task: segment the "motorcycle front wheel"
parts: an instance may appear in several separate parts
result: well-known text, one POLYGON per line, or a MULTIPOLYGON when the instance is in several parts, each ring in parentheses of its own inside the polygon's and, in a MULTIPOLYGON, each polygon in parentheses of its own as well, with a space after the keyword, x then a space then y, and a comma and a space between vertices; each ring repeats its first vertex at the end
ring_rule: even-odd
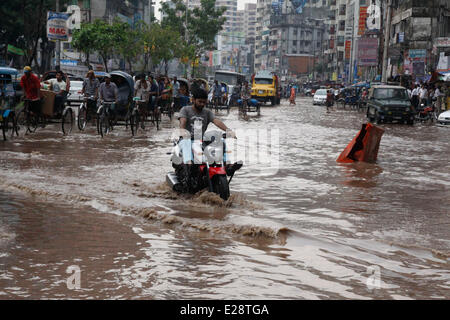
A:
POLYGON ((224 200, 228 200, 230 193, 227 177, 223 175, 217 175, 213 177, 211 183, 212 181, 213 192, 217 194, 224 200))

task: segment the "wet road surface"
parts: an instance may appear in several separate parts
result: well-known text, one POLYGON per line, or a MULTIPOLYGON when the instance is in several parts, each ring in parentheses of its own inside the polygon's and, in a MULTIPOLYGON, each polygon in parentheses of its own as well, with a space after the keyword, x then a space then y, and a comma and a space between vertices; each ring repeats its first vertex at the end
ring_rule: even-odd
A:
MULTIPOLYGON (((441 299, 450 297, 450 163, 450 128, 427 125, 385 125, 377 163, 338 164, 335 160, 365 122, 364 114, 348 110, 336 110, 327 114, 324 107, 312 105, 311 98, 298 98, 296 107, 284 102, 278 108, 264 107, 260 116, 241 117, 236 110, 219 112, 218 116, 230 127, 257 130, 279 130, 276 170, 268 173, 260 170, 264 165, 247 161, 231 182, 231 198, 227 203, 206 192, 190 196, 180 196, 170 190, 165 183, 165 174, 170 171, 171 129, 178 124, 163 117, 163 130, 157 131, 152 127, 134 138, 120 126, 104 139, 96 135, 94 127, 81 134, 76 127, 70 136, 63 138, 57 125, 47 127, 23 138, 0 143, 0 299, 42 298, 203 299, 380 299, 424 298, 441 299), (80 288, 70 290, 67 285, 70 265, 80 269, 80 288)), ((246 140, 238 136, 238 144, 246 140)))

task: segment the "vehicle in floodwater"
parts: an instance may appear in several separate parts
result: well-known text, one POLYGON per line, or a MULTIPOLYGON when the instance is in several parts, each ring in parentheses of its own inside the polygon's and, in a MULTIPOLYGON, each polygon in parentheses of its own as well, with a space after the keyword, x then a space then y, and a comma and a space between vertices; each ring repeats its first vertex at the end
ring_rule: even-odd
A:
POLYGON ((237 162, 232 165, 225 166, 225 158, 226 150, 225 141, 226 135, 219 131, 215 130, 213 131, 207 131, 203 141, 192 141, 192 149, 194 157, 194 164, 188 165, 183 163, 182 149, 181 147, 182 139, 175 143, 174 151, 171 160, 175 172, 167 173, 166 180, 169 185, 174 191, 182 193, 195 193, 208 187, 208 191, 215 193, 220 196, 223 200, 227 200, 230 195, 229 185, 236 171, 242 167, 242 162, 237 162), (223 157, 215 157, 222 152, 223 157), (217 144, 213 142, 220 140, 223 140, 217 144))

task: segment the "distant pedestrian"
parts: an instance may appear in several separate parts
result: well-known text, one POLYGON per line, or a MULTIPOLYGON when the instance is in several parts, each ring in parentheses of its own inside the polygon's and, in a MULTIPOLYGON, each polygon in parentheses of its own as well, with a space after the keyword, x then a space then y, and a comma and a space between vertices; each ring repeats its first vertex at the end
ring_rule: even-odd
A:
POLYGON ((419 86, 416 84, 411 94, 412 96, 411 100, 413 107, 417 110, 419 103, 419 86))
POLYGON ((291 87, 290 92, 290 105, 296 105, 295 101, 296 95, 296 91, 294 87, 291 87))
POLYGON ((326 99, 326 103, 327 113, 331 109, 334 103, 334 94, 331 89, 328 89, 327 92, 326 99))

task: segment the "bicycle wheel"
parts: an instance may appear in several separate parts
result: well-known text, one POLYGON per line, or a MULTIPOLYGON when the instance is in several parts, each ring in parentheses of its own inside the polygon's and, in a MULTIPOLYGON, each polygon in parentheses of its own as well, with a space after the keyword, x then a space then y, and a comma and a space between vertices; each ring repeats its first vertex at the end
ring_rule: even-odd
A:
POLYGON ((73 124, 74 120, 72 110, 71 108, 67 108, 63 111, 62 118, 62 130, 64 135, 66 135, 70 134, 73 128, 73 124))
POLYGON ((137 111, 135 109, 132 114, 130 118, 130 124, 132 135, 134 137, 137 132, 139 124, 139 115, 137 111))
POLYGON ((110 122, 109 118, 107 114, 101 114, 99 120, 99 131, 101 136, 103 137, 109 133, 110 129, 110 122))
POLYGON ((15 118, 15 128, 16 136, 20 136, 23 137, 27 132, 27 121, 25 111, 22 109, 17 115, 15 118))
POLYGON ((160 128, 161 117, 161 113, 159 109, 159 107, 155 107, 155 111, 154 111, 152 116, 154 121, 156 122, 156 125, 158 131, 160 128))
POLYGON ((35 114, 28 113, 27 120, 27 128, 30 133, 34 133, 36 130, 38 126, 39 122, 39 117, 35 114))
POLYGON ((80 131, 84 131, 85 127, 86 129, 87 121, 87 112, 86 107, 82 104, 79 109, 78 114, 78 119, 77 124, 80 131))
POLYGON ((1 122, 2 130, 3 140, 6 141, 6 127, 8 124, 8 118, 3 118, 1 122))
POLYGON ((10 113, 7 119, 8 121, 6 129, 7 135, 7 139, 12 139, 16 130, 15 126, 16 126, 15 112, 10 112, 10 113))

